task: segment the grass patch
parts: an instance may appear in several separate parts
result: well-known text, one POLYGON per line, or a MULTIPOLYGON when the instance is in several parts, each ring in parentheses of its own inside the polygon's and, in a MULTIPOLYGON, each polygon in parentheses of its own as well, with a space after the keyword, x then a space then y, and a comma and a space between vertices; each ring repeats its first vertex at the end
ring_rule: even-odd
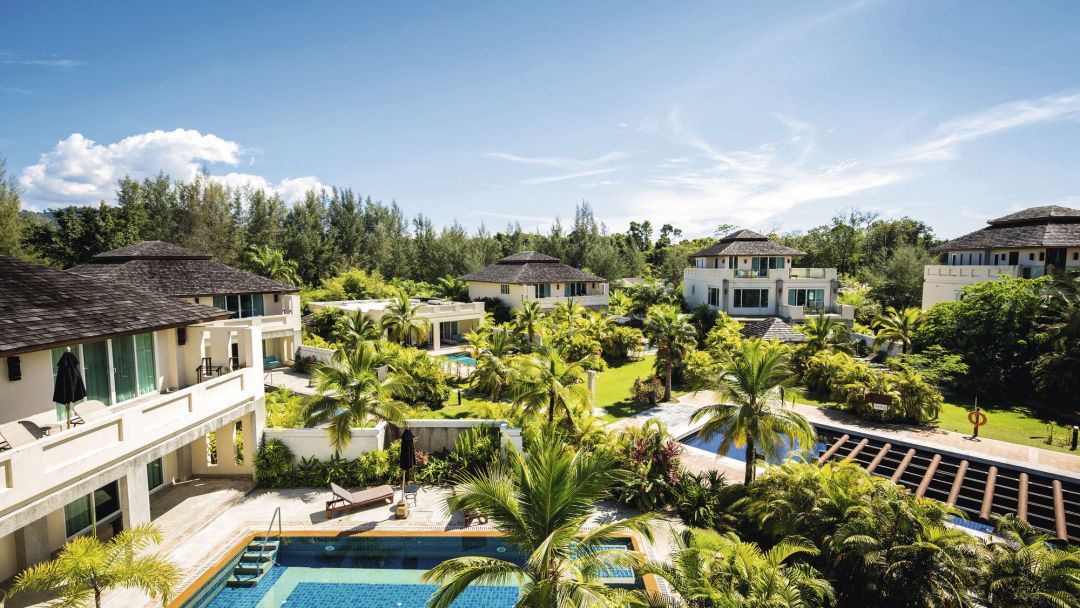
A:
MULTIPOLYGON (((1008 405, 979 405, 987 416, 987 424, 981 427, 979 432, 981 437, 1022 445, 1069 453, 1071 426, 1065 417, 1058 417, 1029 406, 1012 404, 1008 405)), ((952 402, 944 402, 938 419, 927 425, 948 431, 971 435, 972 428, 966 417, 974 406, 972 402, 954 397, 952 402)), ((822 395, 803 393, 796 398, 797 402, 819 407, 840 409, 838 405, 822 395)))

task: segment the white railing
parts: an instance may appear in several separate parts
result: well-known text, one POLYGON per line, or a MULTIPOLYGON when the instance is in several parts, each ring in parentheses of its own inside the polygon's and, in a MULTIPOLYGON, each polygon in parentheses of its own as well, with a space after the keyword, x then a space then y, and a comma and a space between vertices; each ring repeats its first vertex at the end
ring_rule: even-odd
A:
POLYGON ((526 297, 524 301, 534 301, 540 303, 541 308, 553 307, 559 302, 572 301, 587 307, 596 306, 607 306, 609 301, 609 294, 574 296, 569 297, 561 295, 555 295, 548 297, 539 298, 531 297, 526 297))
POLYGON ((714 281, 740 279, 805 280, 827 281, 835 279, 837 275, 836 268, 781 268, 768 270, 712 268, 700 268, 692 267, 684 269, 684 280, 697 280, 714 281))
POLYGON ((950 278, 984 280, 994 279, 1003 276, 1016 277, 1023 276, 1022 266, 968 265, 925 265, 924 270, 924 278, 932 280, 943 278, 950 278))
POLYGON ((27 444, 0 453, 0 518, 11 509, 37 497, 61 490, 70 484, 199 424, 259 398, 263 390, 258 368, 244 368, 170 393, 158 394, 113 407, 101 416, 27 444))
POLYGON ((792 322, 804 322, 809 318, 821 314, 833 317, 839 317, 842 321, 854 320, 855 312, 855 307, 848 305, 839 305, 814 307, 784 304, 780 304, 778 311, 780 316, 792 322))

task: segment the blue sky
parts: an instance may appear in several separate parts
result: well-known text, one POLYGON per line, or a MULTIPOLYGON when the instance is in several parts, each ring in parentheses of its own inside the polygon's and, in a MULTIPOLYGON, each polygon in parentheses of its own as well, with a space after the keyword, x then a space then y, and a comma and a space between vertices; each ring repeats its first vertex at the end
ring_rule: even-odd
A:
POLYGON ((610 228, 621 231, 633 218, 674 223, 690 235, 710 234, 718 223, 788 231, 823 223, 839 209, 855 207, 923 219, 945 237, 979 228, 984 220, 1031 204, 1080 204, 1080 2, 866 1, 858 2, 316 3, 257 2, 113 3, 8 1, 0 4, 0 152, 22 184, 26 206, 38 209, 108 197, 123 174, 190 177, 203 165, 219 180, 276 187, 289 200, 313 185, 344 185, 436 220, 501 229, 509 219, 544 228, 556 214, 569 219, 577 202, 587 199, 610 228))

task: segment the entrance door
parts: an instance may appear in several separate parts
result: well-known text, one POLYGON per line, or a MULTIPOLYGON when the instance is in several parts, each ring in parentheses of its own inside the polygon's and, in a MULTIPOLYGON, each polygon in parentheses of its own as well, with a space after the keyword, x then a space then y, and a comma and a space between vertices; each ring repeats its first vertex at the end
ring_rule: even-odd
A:
POLYGON ((1046 251, 1046 270, 1048 274, 1055 269, 1061 270, 1065 268, 1066 264, 1066 248, 1048 248, 1046 251))
POLYGON ((1014 266, 1019 264, 1019 252, 1010 252, 1008 259, 1008 265, 1014 266))

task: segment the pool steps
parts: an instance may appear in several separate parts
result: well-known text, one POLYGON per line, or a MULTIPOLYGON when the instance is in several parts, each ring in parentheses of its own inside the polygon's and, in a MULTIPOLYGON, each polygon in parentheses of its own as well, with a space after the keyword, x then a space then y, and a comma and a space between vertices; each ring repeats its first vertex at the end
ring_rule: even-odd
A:
POLYGON ((275 563, 280 544, 278 540, 253 540, 247 547, 234 568, 233 573, 226 583, 227 587, 254 587, 266 575, 275 563))

